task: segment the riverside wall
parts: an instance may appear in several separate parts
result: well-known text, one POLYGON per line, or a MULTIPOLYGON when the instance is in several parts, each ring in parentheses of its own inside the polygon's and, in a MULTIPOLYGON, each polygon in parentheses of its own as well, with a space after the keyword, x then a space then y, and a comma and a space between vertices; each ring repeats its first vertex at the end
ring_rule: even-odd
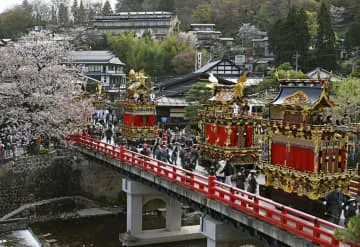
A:
POLYGON ((120 204, 123 197, 122 194, 122 177, 110 168, 99 164, 94 159, 79 155, 68 149, 62 149, 45 154, 33 156, 28 156, 0 164, 0 218, 25 204, 33 203, 39 201, 54 198, 69 196, 82 196, 106 204, 120 204))

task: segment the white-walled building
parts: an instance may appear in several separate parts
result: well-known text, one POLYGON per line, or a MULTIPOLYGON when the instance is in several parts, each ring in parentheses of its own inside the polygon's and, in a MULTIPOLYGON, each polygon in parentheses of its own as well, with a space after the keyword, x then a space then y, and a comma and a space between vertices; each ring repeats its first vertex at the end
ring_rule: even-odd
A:
POLYGON ((94 79, 98 81, 101 81, 104 91, 120 90, 126 88, 126 76, 123 69, 125 65, 123 62, 110 51, 71 51, 68 58, 69 63, 78 65, 82 66, 83 71, 85 75, 94 79))

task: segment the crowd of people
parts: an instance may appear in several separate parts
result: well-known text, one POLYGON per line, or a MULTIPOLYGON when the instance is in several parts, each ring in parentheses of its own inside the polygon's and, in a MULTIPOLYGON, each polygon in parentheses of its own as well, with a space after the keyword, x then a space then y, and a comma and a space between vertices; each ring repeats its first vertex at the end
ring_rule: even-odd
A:
POLYGON ((29 143, 26 137, 25 133, 20 133, 16 127, 16 125, 9 125, 5 127, 0 129, 0 160, 4 159, 13 158, 18 155, 20 155, 26 152, 27 147, 29 143))
POLYGON ((358 209, 358 201, 354 198, 350 198, 348 199, 345 195, 342 190, 342 186, 336 185, 334 190, 326 194, 325 199, 323 203, 326 207, 326 213, 329 217, 329 221, 335 224, 339 224, 342 213, 344 214, 345 222, 344 220, 344 225, 347 226, 349 221, 351 217, 355 216, 358 209))

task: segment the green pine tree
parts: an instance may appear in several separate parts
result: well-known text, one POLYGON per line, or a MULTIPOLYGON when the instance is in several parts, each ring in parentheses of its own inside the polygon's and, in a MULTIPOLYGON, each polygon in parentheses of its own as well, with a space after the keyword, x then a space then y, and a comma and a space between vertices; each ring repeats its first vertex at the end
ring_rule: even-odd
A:
POLYGON ((79 23, 79 19, 78 15, 79 11, 78 4, 77 0, 74 0, 73 3, 72 8, 71 6, 71 11, 73 16, 74 24, 78 24, 79 23))
POLYGON ((310 40, 310 36, 306 20, 306 12, 302 9, 298 10, 296 7, 292 7, 289 11, 287 16, 285 20, 279 20, 274 24, 270 30, 269 35, 269 39, 270 47, 273 51, 275 55, 276 64, 281 64, 285 62, 295 61, 294 56, 300 56, 305 55, 308 51, 309 44, 310 40))
POLYGON ((288 61, 288 56, 284 51, 282 48, 286 44, 284 44, 286 40, 283 37, 284 29, 284 23, 285 23, 283 19, 278 19, 272 26, 268 34, 269 38, 269 48, 273 51, 275 58, 275 63, 278 65, 284 62, 288 61))
POLYGON ((113 13, 111 6, 108 0, 106 0, 102 9, 102 15, 106 16, 108 15, 112 15, 113 13))
POLYGON ((189 91, 186 97, 186 101, 190 104, 189 105, 185 107, 185 117, 189 122, 191 126, 197 126, 197 125, 199 121, 199 111, 203 109, 203 105, 201 104, 205 104, 212 95, 213 93, 212 89, 206 86, 211 82, 197 82, 189 91))
POLYGON ((115 5, 115 12, 117 13, 122 11, 122 6, 123 0, 117 0, 116 4, 115 5))
POLYGON ((357 14, 355 22, 352 24, 346 34, 345 39, 345 44, 348 49, 351 49, 356 47, 360 47, 360 31, 359 33, 360 27, 360 10, 358 14, 357 14))
POLYGON ((63 3, 60 3, 59 7, 58 16, 59 24, 62 25, 67 25, 69 21, 68 11, 68 7, 63 3))
POLYGON ((335 237, 339 239, 341 239, 355 243, 360 243, 360 214, 357 214, 357 215, 351 218, 348 224, 347 228, 343 229, 336 229, 335 233, 335 237))
POLYGON ((192 19, 194 22, 207 23, 211 23, 211 22, 212 4, 201 4, 196 7, 192 14, 192 19))
POLYGON ((0 38, 9 38, 14 39, 22 36, 27 33, 27 28, 29 28, 32 24, 32 18, 29 12, 24 9, 20 8, 15 8, 15 9, 7 11, 1 14, 0 15, 0 38))
POLYGON ((328 70, 334 70, 336 67, 337 58, 336 51, 336 41, 335 34, 333 30, 331 25, 331 21, 329 13, 325 3, 322 3, 318 13, 317 20, 319 26, 317 31, 316 46, 316 54, 318 58, 318 65, 328 70))
POLYGON ((175 5, 174 0, 160 0, 158 4, 157 10, 158 9, 159 11, 163 11, 174 12, 175 10, 175 5))
POLYGON ((29 0, 23 0, 21 5, 23 9, 27 11, 27 12, 31 14, 32 12, 32 5, 27 1, 29 0))
POLYGON ((143 11, 145 10, 143 6, 144 0, 122 0, 120 5, 123 12, 124 11, 143 11))
POLYGON ((52 5, 51 8, 51 23, 53 24, 57 24, 57 19, 58 19, 57 17, 56 10, 54 5, 52 5))
POLYGON ((86 20, 86 13, 83 3, 83 1, 81 0, 80 3, 80 5, 78 11, 78 20, 79 24, 84 24, 86 20))

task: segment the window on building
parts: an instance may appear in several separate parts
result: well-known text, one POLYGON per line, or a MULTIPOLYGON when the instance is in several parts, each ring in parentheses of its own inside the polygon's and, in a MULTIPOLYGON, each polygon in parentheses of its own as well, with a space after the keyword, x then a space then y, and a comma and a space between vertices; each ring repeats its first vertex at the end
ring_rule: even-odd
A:
POLYGON ((102 66, 100 65, 89 65, 88 68, 88 72, 101 72, 102 70, 102 66))

